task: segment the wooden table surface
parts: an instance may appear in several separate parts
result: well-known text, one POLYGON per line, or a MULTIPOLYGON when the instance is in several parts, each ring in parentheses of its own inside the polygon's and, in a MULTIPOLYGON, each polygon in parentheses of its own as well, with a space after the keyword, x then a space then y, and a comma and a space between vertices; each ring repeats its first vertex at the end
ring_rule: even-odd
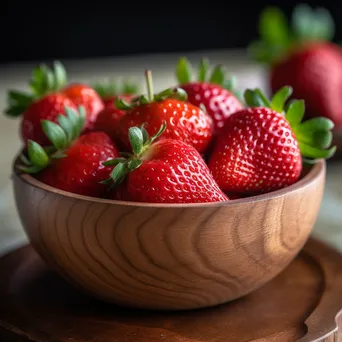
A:
MULTIPOLYGON (((180 55, 187 55, 193 63, 197 63, 202 56, 207 56, 212 63, 220 63, 225 64, 227 71, 238 78, 238 87, 242 89, 249 87, 260 87, 267 90, 265 71, 253 64, 248 58, 244 51, 226 50, 227 51, 206 52, 147 56, 112 58, 70 61, 63 61, 69 73, 70 81, 88 81, 116 76, 119 80, 126 77, 143 85, 143 73, 145 68, 150 68, 153 74, 155 90, 160 90, 175 83, 173 69, 180 55)), ((27 242, 26 237, 21 227, 14 205, 10 177, 11 160, 20 147, 20 141, 18 137, 18 122, 0 115, 0 255, 27 242)), ((342 250, 342 169, 342 162, 329 163, 325 194, 318 220, 315 227, 314 234, 342 250)), ((9 65, 0 66, 0 107, 5 108, 6 89, 10 88, 24 89, 33 67, 36 63, 9 65)))

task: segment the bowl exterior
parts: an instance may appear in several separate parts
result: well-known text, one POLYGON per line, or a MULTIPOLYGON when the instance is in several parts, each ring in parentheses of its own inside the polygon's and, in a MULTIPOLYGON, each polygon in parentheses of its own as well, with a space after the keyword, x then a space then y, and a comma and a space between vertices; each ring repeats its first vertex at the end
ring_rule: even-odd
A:
POLYGON ((308 239, 317 217, 323 194, 326 164, 322 164, 320 172, 310 181, 295 189, 277 196, 263 196, 255 201, 235 201, 230 204, 192 207, 162 207, 125 205, 112 202, 102 202, 63 195, 34 185, 18 174, 14 174, 14 189, 17 208, 23 225, 33 246, 47 263, 70 282, 90 294, 103 300, 126 306, 151 309, 172 310, 201 308, 220 304, 243 296, 260 287, 280 273, 294 258, 308 239))

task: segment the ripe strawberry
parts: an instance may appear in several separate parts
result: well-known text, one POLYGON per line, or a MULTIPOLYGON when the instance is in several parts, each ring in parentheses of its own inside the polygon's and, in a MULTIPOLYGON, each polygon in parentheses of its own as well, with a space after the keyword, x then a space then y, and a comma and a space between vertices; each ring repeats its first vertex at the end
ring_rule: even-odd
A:
POLYGON ((72 84, 62 89, 63 94, 70 98, 77 107, 82 105, 85 109, 87 116, 87 125, 86 130, 90 131, 93 127, 97 116, 100 111, 104 109, 104 105, 102 100, 95 90, 89 86, 85 84, 72 84))
POLYGON ((128 134, 128 128, 135 126, 140 126, 144 124, 147 132, 151 135, 156 134, 159 128, 164 121, 167 123, 167 128, 162 138, 165 139, 174 139, 181 140, 195 147, 201 154, 205 151, 211 140, 213 133, 213 123, 211 118, 199 108, 183 101, 186 100, 186 94, 181 88, 171 89, 167 89, 158 94, 153 95, 151 75, 150 71, 146 71, 146 75, 148 94, 148 98, 142 96, 130 105, 118 98, 117 105, 120 108, 127 108, 126 114, 120 118, 117 127, 117 136, 125 148, 129 150, 130 146, 128 134))
POLYGON ((199 68, 197 81, 191 81, 191 71, 192 67, 189 61, 185 58, 180 58, 177 68, 176 74, 180 87, 185 90, 188 96, 188 101, 197 107, 204 106, 207 112, 213 118, 216 134, 223 126, 225 121, 230 115, 243 108, 243 104, 238 97, 238 93, 234 91, 234 79, 225 79, 225 73, 223 68, 220 64, 214 69, 209 79, 207 78, 208 68, 208 62, 204 59, 202 60, 199 68))
POLYGON ((98 111, 104 107, 102 101, 95 91, 88 86, 72 85, 67 87, 67 76, 63 65, 56 61, 52 70, 45 65, 41 65, 34 69, 29 84, 31 92, 26 92, 11 90, 8 93, 8 107, 5 112, 8 115, 14 117, 22 116, 21 128, 22 138, 26 145, 28 140, 33 140, 43 145, 47 142, 46 138, 41 128, 40 121, 44 119, 56 122, 57 114, 61 113, 64 114, 64 107, 67 106, 74 109, 81 104, 86 110, 86 120, 85 129, 91 128, 96 117, 98 111))
POLYGON ((160 203, 187 203, 220 202, 229 200, 222 192, 212 177, 208 168, 198 151, 193 147, 180 140, 168 139, 164 139, 156 141, 166 128, 166 122, 161 127, 157 134, 150 139, 148 134, 144 127, 140 128, 134 126, 129 129, 129 137, 133 153, 128 155, 127 159, 123 158, 114 159, 105 163, 106 166, 115 165, 110 179, 106 179, 105 183, 114 183, 114 185, 119 187, 118 194, 113 198, 128 199, 137 202, 160 203))
MULTIPOLYGON (((116 130, 119 119, 127 112, 121 109, 117 108, 114 102, 118 96, 113 97, 113 102, 105 104, 105 108, 98 113, 94 126, 93 131, 102 131, 106 133, 115 139, 116 135, 116 130)), ((120 95, 120 99, 124 100, 125 102, 130 104, 133 99, 133 95, 120 95)))
POLYGON ((288 186, 296 182, 301 175, 302 167, 302 158, 309 158, 311 163, 317 158, 329 158, 335 153, 335 146, 328 149, 332 140, 331 130, 334 126, 331 120, 321 117, 301 122, 304 114, 304 101, 300 100, 294 101, 289 105, 284 116, 283 108, 286 101, 291 94, 292 88, 283 86, 274 96, 270 103, 259 90, 246 90, 245 95, 245 102, 252 108, 247 108, 240 111, 228 118, 223 129, 218 137, 208 164, 214 178, 222 190, 227 193, 231 192, 251 195, 268 192, 288 186))
POLYGON ((21 122, 21 136, 26 146, 28 141, 33 140, 40 144, 44 146, 49 144, 49 140, 43 131, 41 125, 41 120, 47 120, 55 122, 57 121, 57 116, 61 114, 65 115, 65 106, 75 110, 77 109, 73 102, 67 97, 61 93, 54 93, 43 97, 33 102, 28 107, 24 113, 21 122))
POLYGON ((331 42, 334 32, 334 22, 329 12, 321 8, 314 11, 306 5, 299 5, 294 9, 292 26, 288 27, 283 13, 277 8, 267 8, 262 14, 260 20, 260 31, 261 41, 252 44, 251 51, 255 59, 267 65, 270 71, 270 86, 273 93, 285 85, 290 85, 293 89, 293 98, 301 98, 305 100, 306 106, 306 117, 314 117, 323 116, 332 120, 338 129, 342 127, 342 99, 340 95, 342 88, 342 51, 339 46, 331 42))
POLYGON ((79 137, 85 121, 85 111, 81 110, 78 116, 72 108, 65 108, 66 116, 58 115, 58 121, 59 125, 51 121, 45 120, 42 121, 42 127, 52 145, 44 148, 36 142, 29 140, 28 145, 27 157, 23 154, 21 157, 23 164, 18 167, 24 172, 35 174, 36 178, 46 184, 64 191, 95 197, 100 197, 104 196, 107 190, 105 185, 100 182, 110 176, 111 168, 103 165, 103 162, 118 157, 119 153, 109 136, 102 132, 93 132, 85 134, 79 137))

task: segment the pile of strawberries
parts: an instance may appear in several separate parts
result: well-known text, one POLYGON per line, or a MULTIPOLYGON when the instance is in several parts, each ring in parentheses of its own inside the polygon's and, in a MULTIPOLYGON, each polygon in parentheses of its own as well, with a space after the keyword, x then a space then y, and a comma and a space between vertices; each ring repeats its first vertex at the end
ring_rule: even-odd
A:
POLYGON ((151 70, 145 72, 147 90, 146 95, 142 94, 132 85, 116 88, 109 84, 69 84, 63 64, 56 62, 52 68, 45 65, 40 66, 33 70, 28 92, 9 90, 7 115, 21 117, 21 136, 24 147, 16 166, 23 172, 29 173, 45 184, 72 193, 115 200, 157 203, 186 203, 219 202, 270 192, 293 184, 300 178, 304 162, 314 162, 318 159, 331 157, 336 149, 331 146, 333 122, 329 119, 319 116, 302 122, 306 106, 303 100, 288 101, 292 93, 292 88, 287 86, 281 87, 270 100, 258 89, 246 89, 242 97, 235 91, 232 80, 227 80, 223 68, 219 65, 210 72, 208 63, 204 58, 200 63, 195 80, 191 75, 193 68, 186 58, 181 58, 176 69, 178 83, 158 93, 154 94, 151 70))

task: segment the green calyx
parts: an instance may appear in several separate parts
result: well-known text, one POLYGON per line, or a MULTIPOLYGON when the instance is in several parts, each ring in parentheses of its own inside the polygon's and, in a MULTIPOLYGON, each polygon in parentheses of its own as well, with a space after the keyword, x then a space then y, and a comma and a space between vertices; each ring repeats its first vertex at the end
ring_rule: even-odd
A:
POLYGON ((36 142, 31 140, 28 141, 27 150, 27 156, 23 154, 19 157, 22 163, 17 168, 26 173, 37 173, 48 166, 53 160, 63 158, 66 156, 65 152, 70 145, 78 138, 85 124, 85 111, 84 107, 80 106, 78 112, 69 107, 65 107, 66 116, 59 114, 57 118, 57 123, 47 120, 42 120, 42 128, 52 145, 42 146, 36 142))
POLYGON ((128 81, 126 81, 121 84, 113 80, 109 80, 102 82, 98 82, 91 84, 91 86, 99 95, 102 98, 110 97, 119 95, 123 94, 124 95, 133 95, 138 93, 139 91, 139 87, 135 84, 128 81))
POLYGON ((51 68, 44 64, 38 66, 33 70, 29 84, 30 91, 26 92, 25 91, 9 90, 7 96, 7 107, 5 110, 5 114, 12 117, 20 116, 33 101, 51 92, 58 91, 67 85, 67 75, 64 66, 59 61, 55 61, 52 68, 51 68))
POLYGON ((157 102, 172 98, 177 99, 181 101, 187 101, 187 93, 183 89, 179 88, 169 88, 162 91, 154 95, 153 88, 152 74, 150 70, 146 70, 145 75, 147 91, 147 95, 141 95, 136 97, 129 103, 128 103, 119 97, 115 100, 115 106, 120 109, 124 110, 128 110, 140 105, 149 104, 153 102, 157 102))
POLYGON ((210 65, 208 59, 202 58, 198 67, 197 74, 197 80, 193 76, 193 67, 189 60, 185 57, 181 57, 178 62, 176 70, 176 76, 179 84, 181 85, 192 82, 192 81, 205 82, 216 84, 226 89, 232 93, 236 96, 241 99, 241 94, 236 88, 236 79, 234 76, 230 78, 226 78, 226 72, 224 67, 220 64, 215 66, 211 72, 209 71, 210 65))
POLYGON ((292 100, 287 103, 287 101, 292 94, 292 87, 286 86, 279 89, 274 95, 271 100, 267 99, 260 89, 247 89, 244 94, 246 104, 250 107, 266 107, 280 113, 284 114, 292 129, 299 144, 300 150, 304 161, 311 163, 318 159, 327 159, 333 156, 336 150, 336 146, 331 146, 333 136, 332 131, 334 124, 330 119, 323 117, 318 117, 302 121, 305 113, 305 102, 302 100, 292 100))
POLYGON ((268 64, 272 64, 284 56, 298 45, 312 41, 331 41, 334 35, 335 27, 334 19, 326 8, 318 8, 314 9, 306 4, 299 4, 293 9, 292 16, 290 23, 287 19, 284 13, 277 7, 266 7, 261 13, 258 25, 260 39, 252 43, 249 47, 249 54, 257 61, 268 64))
POLYGON ((133 171, 141 166, 142 162, 142 157, 144 154, 154 142, 157 138, 161 136, 165 130, 167 125, 164 121, 158 132, 150 138, 147 131, 142 124, 140 128, 135 126, 130 128, 128 134, 132 150, 132 153, 121 153, 120 157, 107 161, 102 164, 105 166, 114 166, 109 178, 100 183, 107 184, 111 184, 111 186, 115 186, 121 183, 126 177, 128 173, 133 171))

